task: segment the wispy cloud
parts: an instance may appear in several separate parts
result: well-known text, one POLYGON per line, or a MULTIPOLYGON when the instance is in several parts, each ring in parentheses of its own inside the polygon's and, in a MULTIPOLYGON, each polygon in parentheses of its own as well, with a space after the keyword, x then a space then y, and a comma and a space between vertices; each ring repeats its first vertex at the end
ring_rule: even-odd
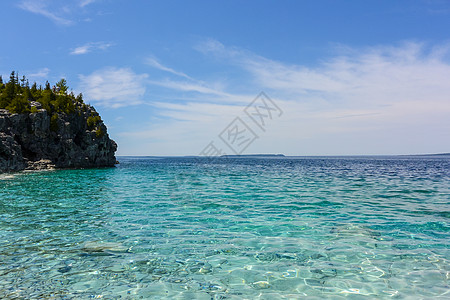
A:
POLYGON ((72 55, 79 55, 86 54, 93 51, 98 50, 105 50, 114 45, 112 43, 102 42, 92 42, 75 48, 69 53, 72 55))
POLYGON ((159 81, 149 81, 149 83, 163 87, 180 91, 194 92, 206 95, 228 96, 230 95, 218 89, 213 88, 207 85, 200 82, 188 82, 184 81, 164 80, 159 81))
POLYGON ((272 60, 244 51, 237 51, 235 47, 229 49, 218 42, 214 42, 214 47, 207 48, 210 54, 226 57, 230 62, 242 68, 251 74, 256 86, 268 90, 272 90, 288 99, 323 99, 341 105, 345 104, 386 105, 401 101, 423 100, 430 101, 427 97, 435 93, 434 99, 447 100, 446 93, 450 92, 450 88, 446 79, 450 74, 450 65, 445 60, 446 55, 450 54, 450 45, 429 48, 417 43, 408 43, 398 46, 375 47, 355 50, 351 50, 346 54, 333 57, 312 68, 299 65, 285 64, 281 62, 272 60))
MULTIPOLYGON (((173 92, 189 92, 201 94, 196 98, 176 103, 154 102, 153 106, 157 108, 162 119, 151 124, 147 130, 129 133, 128 138, 146 138, 159 140, 152 147, 156 152, 178 154, 175 149, 184 149, 184 153, 196 154, 207 140, 213 138, 262 90, 266 91, 283 110, 285 114, 248 151, 258 152, 257 148, 269 152, 284 152, 288 154, 396 154, 400 153, 444 151, 448 143, 441 142, 450 138, 450 86, 446 78, 450 78, 450 64, 448 60, 450 48, 447 44, 433 47, 418 43, 406 43, 394 46, 381 46, 358 49, 347 48, 345 53, 340 50, 338 55, 323 60, 314 67, 277 61, 234 47, 228 47, 215 40, 209 40, 195 48, 206 55, 219 57, 221 62, 237 68, 234 72, 244 78, 241 85, 254 90, 254 94, 242 95, 225 86, 219 89, 211 88, 215 83, 202 80, 194 79, 184 81, 168 79, 148 82, 168 89, 173 92), (199 143, 189 144, 187 137, 199 143), (163 147, 174 147, 168 153, 163 147)), ((177 75, 174 68, 172 74, 177 75)))
MULTIPOLYGON (((154 58, 147 60, 148 65, 168 73, 168 77, 149 80, 148 74, 138 74, 130 69, 111 68, 99 70, 89 75, 79 77, 88 98, 103 106, 116 107, 138 104, 152 105, 152 122, 138 130, 124 130, 118 134, 125 145, 145 144, 142 149, 152 149, 152 153, 169 155, 196 154, 208 143, 218 135, 233 118, 242 114, 243 110, 260 91, 265 91, 284 112, 283 117, 272 124, 263 137, 250 146, 248 152, 282 152, 293 155, 382 154, 445 152, 449 145, 445 140, 450 140, 450 86, 447 79, 450 75, 450 46, 446 44, 433 47, 418 43, 406 43, 394 46, 382 46, 359 49, 340 47, 337 55, 324 59, 314 67, 277 61, 234 47, 228 47, 217 41, 211 40, 196 48, 207 56, 218 56, 221 63, 233 69, 233 76, 238 75, 238 80, 233 81, 237 86, 226 85, 214 79, 193 77, 164 65, 154 58), (163 99, 152 95, 151 102, 146 93, 146 87, 151 87, 167 97, 163 99)), ((124 154, 149 154, 124 146, 124 154)))
POLYGON ((224 87, 223 83, 210 81, 206 82, 202 80, 193 78, 185 73, 166 66, 161 63, 154 57, 149 57, 144 60, 147 65, 175 76, 184 78, 171 79, 167 78, 159 80, 152 80, 148 82, 151 84, 173 90, 194 93, 198 94, 197 100, 207 96, 216 96, 216 98, 208 98, 211 100, 215 99, 216 101, 227 102, 228 98, 233 100, 234 96, 224 91, 224 87))
POLYGON ((80 7, 84 7, 88 5, 97 1, 98 0, 81 0, 79 4, 80 7))
POLYGON ((193 79, 191 77, 182 72, 177 71, 162 64, 155 58, 153 57, 149 57, 145 59, 145 63, 150 66, 157 69, 182 77, 189 79, 193 79))
POLYGON ((44 16, 45 17, 58 24, 63 25, 72 25, 74 22, 71 20, 60 15, 55 12, 51 11, 47 4, 47 1, 39 0, 26 0, 20 2, 19 7, 29 12, 44 16))
POLYGON ((103 106, 115 108, 142 103, 142 97, 146 91, 146 86, 145 82, 148 76, 147 74, 136 74, 131 69, 125 68, 115 68, 111 67, 96 71, 89 75, 81 75, 79 76, 81 83, 81 90, 85 91, 87 101, 92 101, 103 106))
POLYGON ((59 25, 67 26, 76 24, 75 20, 83 19, 84 20, 90 20, 90 18, 86 18, 85 14, 89 11, 86 9, 79 9, 84 8, 90 4, 99 1, 97 0, 67 0, 63 1, 55 0, 20 0, 18 6, 20 8, 27 11, 44 17, 59 25), (79 18, 80 15, 83 15, 83 18, 79 18))
MULTIPOLYGON (((230 58, 236 55, 240 55, 244 54, 245 50, 233 47, 227 47, 218 41, 214 39, 207 39, 200 42, 196 45, 194 47, 196 50, 201 52, 206 55, 212 54, 216 55, 220 55, 224 57, 230 58)), ((249 53, 247 54, 254 56, 255 56, 255 54, 249 53)))
POLYGON ((49 68, 43 68, 33 73, 27 75, 28 78, 33 79, 37 79, 48 78, 48 77, 50 70, 49 68))

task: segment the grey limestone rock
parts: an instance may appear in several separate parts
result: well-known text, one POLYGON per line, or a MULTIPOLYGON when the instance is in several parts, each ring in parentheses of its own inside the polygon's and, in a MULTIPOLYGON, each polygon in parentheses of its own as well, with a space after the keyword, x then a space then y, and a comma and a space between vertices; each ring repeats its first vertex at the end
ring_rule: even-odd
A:
POLYGON ((58 113, 56 122, 57 126, 51 126, 51 119, 46 110, 40 108, 39 103, 32 103, 38 110, 28 114, 11 114, 8 110, 0 109, 0 172, 18 171, 26 169, 31 170, 37 169, 111 167, 116 163, 115 153, 117 146, 115 142, 109 138, 106 127, 101 120, 92 128, 88 127, 87 120, 89 116, 98 115, 92 106, 79 107, 75 112, 70 114, 58 113))

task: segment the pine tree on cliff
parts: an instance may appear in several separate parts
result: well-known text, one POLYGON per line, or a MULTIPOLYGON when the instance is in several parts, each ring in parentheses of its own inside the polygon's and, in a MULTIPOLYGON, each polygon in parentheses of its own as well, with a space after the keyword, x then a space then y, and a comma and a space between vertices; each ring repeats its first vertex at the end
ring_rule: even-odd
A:
MULTIPOLYGON (((87 108, 83 101, 81 94, 76 97, 73 93, 68 93, 69 88, 67 82, 64 78, 59 81, 51 88, 50 82, 46 81, 44 89, 35 83, 30 87, 29 83, 24 75, 20 80, 17 71, 12 71, 9 82, 0 84, 0 109, 7 109, 12 113, 16 113, 20 114, 39 111, 34 103, 31 109, 31 101, 35 101, 40 103, 43 109, 51 116, 56 119, 57 114, 73 114, 78 109, 85 112, 87 108)), ((95 124, 95 128, 99 124, 95 124)))
POLYGON ((41 95, 41 91, 37 88, 37 86, 36 82, 34 82, 30 90, 31 94, 32 94, 32 98, 36 101, 38 101, 41 95))
POLYGON ((60 92, 60 93, 65 94, 66 94, 68 89, 67 82, 64 78, 62 79, 58 82, 56 83, 56 87, 58 87, 60 92))
POLYGON ((14 98, 16 94, 16 80, 15 73, 13 70, 10 76, 10 81, 6 84, 3 92, 0 98, 0 107, 2 108, 6 108, 11 102, 14 98))
POLYGON ((27 88, 26 92, 24 92, 22 96, 19 96, 15 97, 7 107, 8 110, 12 113, 26 113, 30 112, 31 106, 30 108, 30 103, 28 100, 28 96, 32 96, 29 90, 27 88))

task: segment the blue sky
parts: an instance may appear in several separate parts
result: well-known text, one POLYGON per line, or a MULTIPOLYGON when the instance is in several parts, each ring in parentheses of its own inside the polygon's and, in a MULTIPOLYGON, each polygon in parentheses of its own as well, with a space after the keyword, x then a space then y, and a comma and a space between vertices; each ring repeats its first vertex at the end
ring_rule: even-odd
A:
POLYGON ((0 23, 3 28, 0 47, 0 74, 7 78, 12 69, 41 84, 47 79, 52 83, 64 77, 76 93, 82 92, 86 102, 95 106, 108 126, 110 136, 119 144, 118 155, 197 155, 211 142, 224 153, 234 154, 235 147, 226 143, 220 134, 229 129, 236 117, 250 128, 256 138, 242 153, 283 153, 287 155, 325 155, 404 154, 450 152, 450 1, 405 1, 184 1, 77 0, 19 0, 0 3, 0 23), (266 119, 265 127, 261 128, 245 113, 245 109, 263 91, 282 112, 266 119))

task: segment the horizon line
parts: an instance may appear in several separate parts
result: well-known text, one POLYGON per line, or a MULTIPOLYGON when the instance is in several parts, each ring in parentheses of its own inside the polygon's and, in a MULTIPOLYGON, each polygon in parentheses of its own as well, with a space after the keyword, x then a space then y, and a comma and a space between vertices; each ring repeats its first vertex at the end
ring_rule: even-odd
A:
POLYGON ((116 157, 141 157, 170 158, 204 158, 213 157, 220 158, 231 157, 235 158, 246 157, 269 157, 278 158, 301 157, 374 157, 410 156, 450 156, 450 152, 446 153, 435 153, 413 154, 360 154, 322 155, 287 155, 276 153, 278 154, 251 154, 231 155, 211 156, 189 155, 116 155, 116 157))

